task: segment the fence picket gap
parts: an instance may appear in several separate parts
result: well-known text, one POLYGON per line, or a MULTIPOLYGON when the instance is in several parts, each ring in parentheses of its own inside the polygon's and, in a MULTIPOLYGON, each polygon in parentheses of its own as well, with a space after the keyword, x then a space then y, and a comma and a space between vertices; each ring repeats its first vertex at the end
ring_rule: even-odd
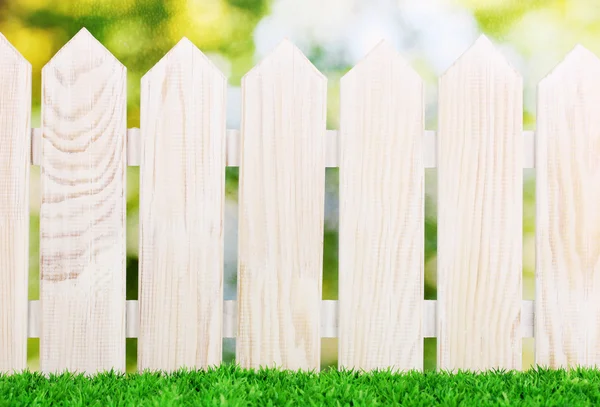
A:
POLYGON ((523 164, 522 117, 522 78, 483 35, 439 80, 438 191, 438 368, 451 370, 458 369, 482 370, 493 368, 520 369, 522 364, 520 324, 522 285, 522 174, 523 164))
POLYGON ((422 328, 424 296, 423 278, 424 238, 423 87, 421 78, 409 67, 389 44, 382 42, 341 80, 341 112, 340 135, 341 147, 340 180, 339 347, 339 367, 369 370, 392 368, 396 370, 423 369, 423 333, 422 328))
POLYGON ((139 279, 140 329, 138 348, 138 369, 174 371, 182 367, 197 369, 220 365, 222 357, 223 269, 223 220, 225 169, 226 114, 225 105, 227 80, 190 41, 184 38, 143 77, 141 91, 141 123, 142 145, 140 176, 140 275, 139 279))
POLYGON ((41 172, 42 200, 40 216, 40 296, 42 315, 40 346, 40 369, 47 373, 65 371, 88 373, 108 370, 125 371, 125 200, 126 70, 87 30, 83 29, 65 45, 42 70, 42 151, 41 172))
POLYGON ((538 93, 536 160, 536 244, 535 359, 537 364, 554 368, 572 368, 578 365, 593 367, 600 364, 600 285, 598 260, 600 255, 600 212, 598 206, 600 197, 600 60, 585 48, 578 46, 539 84, 538 93))
POLYGON ((28 272, 29 258, 29 190, 30 156, 31 74, 32 70, 31 66, 8 41, 4 36, 0 34, 0 208, 0 373, 10 373, 14 371, 21 371, 27 367, 28 272))
POLYGON ((238 314, 237 361, 243 367, 275 366, 286 369, 314 369, 318 371, 320 367, 320 307, 322 295, 322 275, 325 157, 326 103, 326 80, 293 44, 285 40, 265 59, 242 79, 242 93, 241 155, 239 189, 239 209, 238 314))

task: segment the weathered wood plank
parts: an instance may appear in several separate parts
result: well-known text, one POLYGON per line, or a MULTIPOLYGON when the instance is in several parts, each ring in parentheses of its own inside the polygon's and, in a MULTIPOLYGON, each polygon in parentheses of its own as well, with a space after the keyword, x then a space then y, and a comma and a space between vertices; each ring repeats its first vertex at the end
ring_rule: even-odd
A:
POLYGON ((141 119, 142 149, 140 175, 140 274, 139 278, 140 332, 138 347, 138 369, 174 371, 182 367, 198 369, 219 365, 222 359, 223 265, 223 236, 226 116, 225 101, 227 80, 190 41, 184 38, 142 78, 141 99, 141 119))
POLYGON ((600 194, 600 60, 587 50, 578 45, 557 68, 540 83, 538 89, 537 150, 536 247, 535 356, 536 364, 557 368, 600 365, 600 212, 598 208, 600 194))
POLYGON ((84 28, 43 68, 42 77, 43 98, 42 117, 42 154, 41 173, 42 195, 40 230, 41 277, 40 296, 43 316, 40 343, 40 367, 43 372, 53 372, 66 370, 89 373, 113 369, 120 371, 125 370, 125 199, 126 69, 84 28))
POLYGON ((276 366, 286 369, 320 369, 320 330, 319 313, 322 294, 322 267, 325 163, 326 97, 326 80, 293 44, 284 40, 276 50, 243 78, 240 179, 239 186, 239 230, 238 301, 239 311, 237 347, 237 361, 243 367, 276 366))
POLYGON ((438 368, 451 370, 458 369, 482 370, 493 368, 520 369, 522 363, 520 326, 522 286, 522 184, 523 154, 522 127, 522 78, 483 35, 440 79, 439 90, 438 185, 439 190, 438 203, 438 368))
POLYGON ((423 335, 422 328, 424 296, 424 245, 423 84, 419 76, 409 67, 389 44, 382 42, 341 80, 341 117, 340 130, 341 148, 340 177, 339 342, 339 367, 369 370, 391 368, 395 370, 423 369, 423 335))
POLYGON ((31 66, 7 40, 4 36, 0 34, 0 267, 0 373, 20 371, 27 367, 28 270, 29 262, 29 183, 31 92, 31 66))

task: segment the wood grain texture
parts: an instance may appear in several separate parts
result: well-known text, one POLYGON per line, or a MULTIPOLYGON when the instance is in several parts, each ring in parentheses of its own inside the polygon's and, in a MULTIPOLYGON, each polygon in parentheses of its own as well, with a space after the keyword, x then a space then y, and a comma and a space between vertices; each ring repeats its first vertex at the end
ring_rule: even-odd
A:
MULTIPOLYGON (((139 166, 141 151, 141 144, 139 128, 131 128, 127 130, 127 165, 132 167, 139 166)), ((325 168, 335 168, 339 167, 339 130, 326 130, 326 151, 325 168)), ((240 131, 236 129, 228 129, 226 133, 226 167, 239 167, 239 155, 240 131)), ((423 131, 424 168, 437 168, 437 143, 436 145, 437 136, 436 132, 432 130, 423 131)), ((535 139, 534 131, 523 131, 523 168, 535 168, 535 155, 534 150, 535 139)), ((41 160, 41 129, 37 128, 32 128, 32 165, 39 165, 41 160)))
POLYGON ((382 42, 341 80, 341 118, 340 129, 341 151, 340 174, 339 291, 339 367, 369 370, 390 368, 394 371, 416 369, 421 370, 423 366, 423 336, 422 329, 424 294, 424 209, 423 118, 424 102, 422 81, 389 44, 382 42))
MULTIPOLYGON (((339 331, 339 300, 322 300, 320 309, 321 321, 321 338, 337 338, 339 331)), ((236 300, 224 300, 223 305, 223 327, 222 334, 223 338, 237 338, 238 309, 236 300)), ((437 300, 423 300, 423 313, 422 332, 424 338, 437 338, 437 300)), ((139 300, 126 300, 126 338, 135 338, 139 337, 139 300)), ((521 305, 522 314, 520 331, 523 338, 533 338, 534 330, 534 300, 522 300, 521 305)), ((29 300, 28 338, 38 338, 40 329, 40 314, 39 300, 29 300)))
POLYGON ((138 344, 138 369, 174 371, 182 367, 198 369, 219 365, 222 359, 223 261, 223 237, 226 115, 225 102, 227 81, 225 77, 213 65, 189 40, 184 38, 142 78, 141 99, 141 124, 142 140, 140 206, 140 274, 139 290, 140 312, 140 334, 138 344))
POLYGON ((520 369, 522 362, 522 345, 520 329, 522 285, 522 177, 523 161, 522 118, 522 78, 483 35, 439 80, 438 192, 438 368, 452 370, 458 369, 481 370, 495 368, 520 369))
POLYGON ((40 230, 42 328, 40 342, 40 368, 43 372, 72 371, 91 373, 112 369, 123 371, 125 367, 125 193, 126 69, 84 28, 56 54, 42 70, 42 152, 41 175, 42 195, 40 230))
POLYGON ((540 83, 538 92, 536 202, 536 282, 535 359, 537 364, 558 368, 600 365, 600 212, 598 207, 600 193, 600 60, 587 50, 578 45, 557 68, 540 83))
POLYGON ((275 366, 285 369, 320 369, 320 330, 319 313, 322 294, 322 269, 325 161, 326 99, 326 80, 293 44, 285 40, 265 59, 242 79, 242 95, 241 156, 239 190, 239 223, 238 300, 239 312, 236 362, 245 368, 271 367, 275 366))
POLYGON ((31 89, 31 66, 7 40, 4 36, 0 33, 0 373, 8 373, 25 369, 27 365, 28 272, 29 260, 29 186, 31 89))

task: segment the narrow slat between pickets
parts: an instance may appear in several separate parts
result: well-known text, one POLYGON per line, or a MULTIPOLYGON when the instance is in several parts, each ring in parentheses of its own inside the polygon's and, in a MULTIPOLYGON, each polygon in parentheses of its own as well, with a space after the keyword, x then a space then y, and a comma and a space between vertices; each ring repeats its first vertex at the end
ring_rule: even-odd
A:
POLYGON ((183 367, 197 369, 220 365, 222 356, 223 256, 223 213, 224 203, 226 119, 225 114, 226 79, 189 40, 183 39, 143 77, 141 91, 141 132, 143 136, 140 175, 140 239, 139 302, 140 320, 138 346, 138 368, 171 372, 183 367))
POLYGON ((523 187, 522 136, 522 78, 483 35, 439 80, 438 189, 438 332, 438 368, 452 370, 458 369, 481 370, 500 368, 521 370, 522 361, 520 328, 522 285, 522 194, 523 187))
POLYGON ((66 371, 90 374, 105 370, 125 371, 125 219, 126 69, 84 28, 57 53, 42 71, 42 132, 41 171, 42 199, 40 215, 40 298, 41 304, 40 370, 45 373, 66 371))
POLYGON ((320 332, 319 309, 322 296, 322 276, 325 158, 326 107, 326 80, 293 44, 284 40, 270 55, 242 79, 242 121, 240 151, 239 209, 238 312, 237 362, 244 368, 273 367, 295 370, 320 369, 320 332))
POLYGON ((0 33, 0 374, 21 371, 27 367, 27 337, 29 238, 29 176, 31 93, 31 66, 7 40, 4 36, 0 33))
POLYGON ((423 94, 422 80, 401 58, 389 44, 382 42, 363 60, 341 79, 341 108, 340 131, 341 146, 340 177, 339 284, 339 368, 368 370, 390 368, 394 371, 423 369, 423 343, 422 326, 424 288, 423 283, 424 237, 423 94))
POLYGON ((579 45, 538 86, 538 135, 537 144, 538 166, 536 176, 536 325, 535 364, 554 368, 573 368, 579 365, 590 367, 600 365, 600 108, 600 59, 579 45))

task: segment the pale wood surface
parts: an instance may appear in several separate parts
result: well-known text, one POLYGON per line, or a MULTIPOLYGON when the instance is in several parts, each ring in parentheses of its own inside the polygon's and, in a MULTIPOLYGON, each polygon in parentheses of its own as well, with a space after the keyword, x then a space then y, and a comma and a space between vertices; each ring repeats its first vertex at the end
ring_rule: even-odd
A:
POLYGON ((340 173, 339 289, 339 367, 369 370, 390 368, 397 370, 423 369, 423 337, 422 333, 424 282, 424 244, 423 85, 421 79, 388 43, 382 42, 362 61, 341 79, 341 111, 340 132, 341 150, 340 173))
POLYGON ((42 154, 41 173, 42 195, 40 227, 41 282, 40 297, 43 316, 40 343, 40 369, 45 373, 65 370, 90 373, 112 369, 122 372, 125 368, 125 199, 126 69, 84 28, 56 54, 42 70, 42 154))
POLYGON ((139 278, 140 332, 138 343, 138 369, 173 371, 183 367, 196 369, 219 365, 222 359, 223 255, 223 214, 224 202, 226 117, 225 113, 226 79, 190 41, 184 38, 142 78, 141 99, 141 119, 142 149, 140 175, 140 272, 139 278))
MULTIPOLYGON (((320 309, 321 329, 321 338, 337 338, 339 329, 338 323, 339 317, 339 300, 322 300, 320 309)), ((223 323, 222 338, 235 338, 237 334, 238 308, 236 300, 224 300, 223 305, 223 323)), ((437 338, 437 310, 437 300, 423 300, 423 315, 422 330, 424 338, 437 338)), ((135 338, 139 337, 139 304, 137 300, 126 300, 126 338, 135 338)), ((533 338, 534 308, 534 301, 524 299, 521 303, 522 316, 520 333, 523 338, 533 338)), ((38 300, 30 300, 29 305, 29 313, 28 338, 39 338, 41 313, 38 300)))
MULTIPOLYGON (((239 144, 240 142, 240 131, 235 129, 228 129, 226 134, 226 163, 227 167, 238 167, 240 158, 239 144)), ((141 151, 141 143, 140 132, 138 128, 130 128, 127 132, 127 162, 128 166, 139 166, 141 151)), ((332 168, 339 167, 339 131, 335 130, 326 130, 326 150, 325 167, 332 168)), ((425 168, 437 168, 436 143, 437 137, 435 131, 429 130, 423 131, 424 165, 425 168)), ((523 131, 523 168, 535 168, 534 141, 534 131, 523 131)), ((40 129, 34 128, 32 131, 32 165, 39 165, 41 158, 41 133, 40 129)))
POLYGON ((538 99, 537 137, 536 260, 536 328, 535 363, 555 368, 600 365, 600 105, 600 59, 579 45, 566 58, 558 67, 539 84, 538 99))
POLYGON ((270 55, 244 77, 242 83, 242 113, 240 179, 239 184, 239 226, 238 301, 239 313, 236 361, 243 367, 276 366, 286 369, 320 369, 320 332, 319 311, 322 295, 322 268, 325 162, 326 97, 326 80, 295 46, 286 39, 270 55))
POLYGON ((522 181, 523 156, 522 125, 522 78, 483 35, 439 80, 438 196, 438 368, 480 370, 493 368, 520 369, 522 363, 520 325, 522 286, 522 181))
POLYGON ((127 149, 127 166, 139 166, 142 154, 141 149, 141 133, 139 128, 131 128, 127 130, 126 151, 127 149))
POLYGON ((31 90, 31 66, 7 40, 4 36, 0 33, 0 373, 24 370, 27 366, 27 325, 28 303, 29 229, 29 186, 31 90))

